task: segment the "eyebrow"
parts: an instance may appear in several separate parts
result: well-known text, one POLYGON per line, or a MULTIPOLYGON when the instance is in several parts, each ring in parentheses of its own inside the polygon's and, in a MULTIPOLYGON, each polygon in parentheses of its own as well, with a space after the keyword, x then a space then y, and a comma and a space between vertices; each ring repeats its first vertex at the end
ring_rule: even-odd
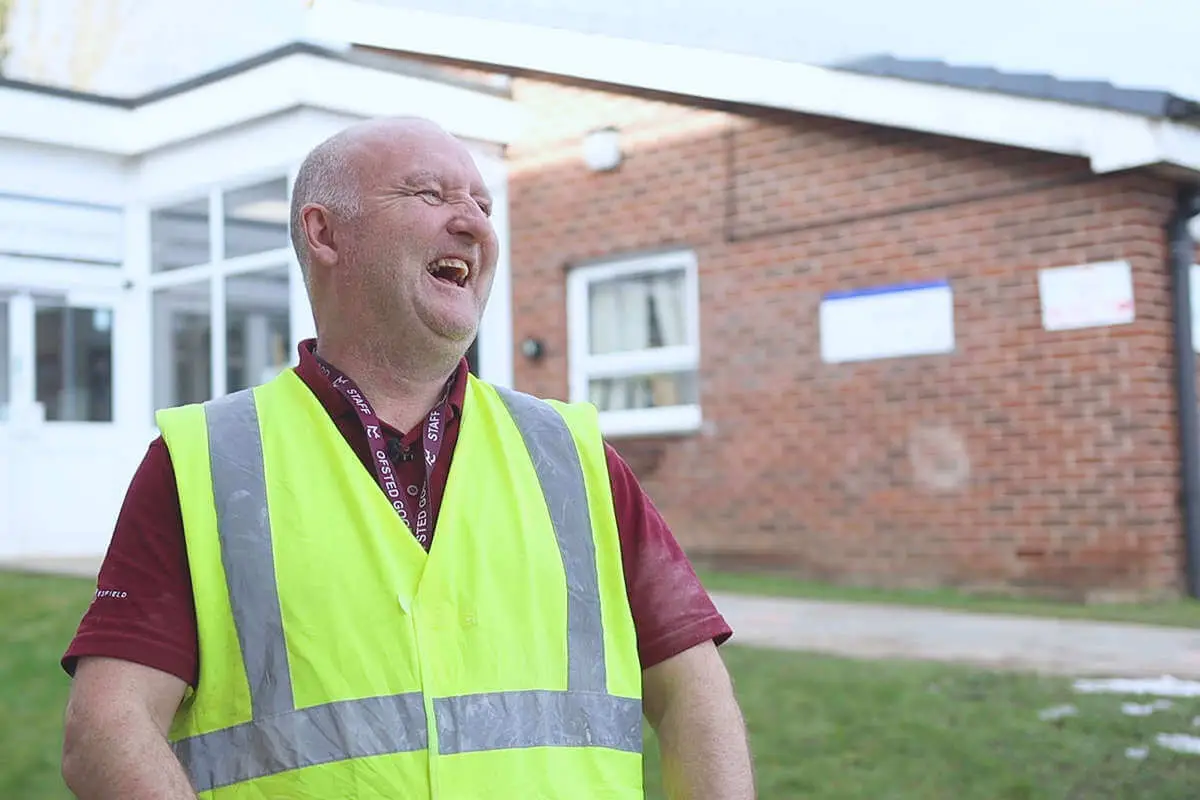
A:
POLYGON ((434 173, 428 170, 418 170, 405 176, 402 182, 406 184, 417 184, 432 183, 441 184, 442 180, 434 173))

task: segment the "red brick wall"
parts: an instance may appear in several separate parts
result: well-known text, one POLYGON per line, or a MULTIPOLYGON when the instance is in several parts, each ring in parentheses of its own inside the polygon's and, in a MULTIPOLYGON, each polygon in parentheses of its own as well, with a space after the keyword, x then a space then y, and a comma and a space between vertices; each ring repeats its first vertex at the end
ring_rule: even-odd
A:
POLYGON ((1070 596, 1178 592, 1182 557, 1170 296, 1163 228, 1174 191, 1163 179, 1136 175, 1094 177, 1080 160, 796 115, 739 116, 522 80, 514 94, 534 116, 529 139, 510 150, 515 338, 542 337, 548 354, 536 365, 516 355, 516 383, 524 390, 562 398, 567 392, 565 269, 571 262, 674 245, 694 247, 700 264, 702 433, 684 437, 615 441, 684 545, 697 558, 770 565, 826 580, 883 585, 962 585, 1070 596), (826 291, 924 279, 950 279, 954 291, 957 351, 949 355, 826 366, 819 358, 818 305, 826 291), (1041 329, 1037 269, 1127 258, 1134 268, 1137 321, 1127 326, 1053 333, 1041 329), (581 133, 606 123, 621 126, 627 160, 610 174, 587 173, 579 154, 581 133))

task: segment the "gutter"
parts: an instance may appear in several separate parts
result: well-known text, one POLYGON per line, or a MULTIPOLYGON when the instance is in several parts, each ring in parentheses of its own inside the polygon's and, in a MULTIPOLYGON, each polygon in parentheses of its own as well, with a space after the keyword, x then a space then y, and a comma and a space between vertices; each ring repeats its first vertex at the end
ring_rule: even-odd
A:
POLYGON ((1192 185, 1179 188, 1176 207, 1167 225, 1169 263, 1174 285, 1174 319, 1177 391, 1179 403, 1179 425, 1182 462, 1182 498, 1185 546, 1185 567, 1188 595, 1200 599, 1200 409, 1197 396, 1196 357, 1193 342, 1191 296, 1191 268, 1196 259, 1196 243, 1190 232, 1190 220, 1200 214, 1200 187, 1192 185))

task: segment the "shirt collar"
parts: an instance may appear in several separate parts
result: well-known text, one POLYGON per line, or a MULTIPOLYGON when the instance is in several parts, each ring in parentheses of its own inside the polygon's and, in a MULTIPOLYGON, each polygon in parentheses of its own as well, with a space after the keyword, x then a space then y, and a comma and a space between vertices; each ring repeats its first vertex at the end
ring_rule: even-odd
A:
MULTIPOLYGON (((300 342, 298 346, 299 361, 295 370, 297 374, 315 396, 332 418, 338 419, 346 415, 356 416, 356 412, 350 403, 332 384, 322 371, 315 355, 316 338, 309 338, 300 342)), ((462 358, 450 380, 450 387, 447 399, 449 403, 451 418, 456 419, 460 417, 465 399, 469 366, 467 360, 462 358)), ((420 425, 413 431, 404 433, 404 438, 408 439, 410 435, 415 436, 419 431, 420 425)))

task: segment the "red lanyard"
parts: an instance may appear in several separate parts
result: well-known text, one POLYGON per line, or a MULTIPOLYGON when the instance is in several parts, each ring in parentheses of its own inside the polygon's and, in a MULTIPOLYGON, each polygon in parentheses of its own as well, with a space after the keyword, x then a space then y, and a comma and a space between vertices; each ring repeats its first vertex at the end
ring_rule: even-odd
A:
POLYGON ((394 508, 422 546, 427 548, 431 538, 429 500, 429 486, 432 474, 441 450, 443 438, 443 422, 449 415, 449 381, 440 399, 426 419, 423 428, 424 469, 421 484, 401 485, 388 453, 379 418, 355 383, 347 376, 317 357, 318 363, 323 373, 354 408, 366 435, 377 481, 394 508))

